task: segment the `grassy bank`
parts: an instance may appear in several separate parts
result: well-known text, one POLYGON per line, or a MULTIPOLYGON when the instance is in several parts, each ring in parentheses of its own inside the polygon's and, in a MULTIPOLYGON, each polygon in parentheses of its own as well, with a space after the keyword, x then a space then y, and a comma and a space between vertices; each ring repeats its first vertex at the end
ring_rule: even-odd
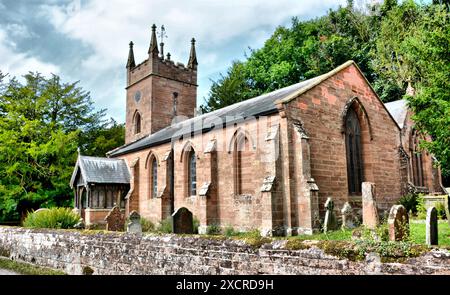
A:
POLYGON ((4 269, 8 270, 24 275, 65 275, 65 273, 61 271, 55 270, 48 268, 39 267, 29 264, 15 261, 5 258, 0 258, 0 269, 4 269))
MULTIPOLYGON (((426 243, 425 242, 426 234, 426 228, 424 223, 420 224, 415 223, 411 223, 410 225, 411 241, 415 243, 422 244, 426 243)), ((439 222, 438 225, 438 242, 439 246, 450 246, 450 228, 449 224, 445 221, 446 222, 439 222)))

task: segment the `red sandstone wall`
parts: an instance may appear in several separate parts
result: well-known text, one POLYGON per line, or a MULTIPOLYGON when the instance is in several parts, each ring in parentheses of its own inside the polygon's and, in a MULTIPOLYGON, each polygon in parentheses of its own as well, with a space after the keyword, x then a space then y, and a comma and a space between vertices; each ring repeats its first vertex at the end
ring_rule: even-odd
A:
POLYGON ((194 112, 196 105, 197 87, 193 85, 177 81, 159 77, 158 75, 151 78, 152 88, 152 97, 151 114, 152 118, 151 123, 151 134, 163 128, 171 125, 173 118, 173 93, 178 92, 177 103, 177 115, 191 118, 194 116, 194 112))
MULTIPOLYGON (((204 224, 220 221, 220 225, 245 230, 260 228, 268 214, 273 226, 295 227, 309 222, 302 222, 299 211, 303 205, 297 208, 297 198, 307 190, 296 173, 310 171, 319 188, 319 202, 321 210, 327 197, 334 197, 336 210, 340 209, 345 201, 350 201, 355 205, 361 204, 361 196, 348 196, 345 139, 342 129, 344 105, 353 97, 357 97, 366 111, 368 119, 359 108, 357 112, 361 119, 364 169, 364 180, 374 182, 377 187, 377 202, 380 208, 387 209, 401 197, 401 184, 400 165, 398 148, 400 144, 398 127, 355 66, 351 65, 335 75, 289 103, 286 110, 287 118, 281 120, 278 114, 256 121, 239 124, 226 130, 215 130, 202 136, 197 135, 188 141, 197 154, 197 196, 187 196, 187 178, 186 161, 182 155, 188 140, 177 140, 174 145, 175 185, 175 210, 181 207, 187 207, 204 224), (234 188, 233 154, 230 150, 230 141, 235 131, 239 127, 243 128, 248 136, 252 136, 251 145, 257 145, 256 151, 244 162, 245 190, 249 192, 249 196, 235 195, 234 188), (265 139, 271 126, 280 124, 280 153, 276 164, 261 161, 264 151, 260 148, 267 143, 265 139), (298 144, 294 142, 296 132, 293 127, 293 120, 301 120, 309 136, 309 147, 302 151, 298 151, 298 144), (272 203, 262 200, 261 187, 265 176, 276 175, 276 181, 269 197, 272 203), (206 198, 198 195, 200 189, 204 183, 213 181, 212 195, 206 198), (211 139, 217 139, 218 150, 213 157, 203 152, 211 139), (310 164, 300 168, 294 159, 301 153, 303 158, 310 154, 310 164), (205 202, 209 202, 208 214, 205 211, 205 202)), ((166 217, 169 200, 167 172, 167 162, 163 161, 170 149, 170 143, 122 156, 129 164, 139 157, 139 184, 136 191, 140 214, 156 223, 166 217), (147 162, 153 152, 158 160, 158 191, 162 198, 150 198, 150 166, 147 162)), ((158 85, 161 89, 167 86, 158 85)))
MULTIPOLYGON (((273 163, 267 163, 261 159, 264 152, 258 146, 258 138, 262 140, 261 144, 265 144, 265 139, 269 126, 278 124, 279 116, 275 115, 271 117, 240 124, 234 128, 214 130, 202 136, 198 135, 190 139, 189 143, 197 153, 197 196, 187 196, 187 178, 186 161, 182 154, 188 143, 188 139, 176 141, 174 146, 175 194, 175 210, 181 207, 185 207, 192 211, 197 218, 201 219, 203 215, 202 199, 199 195, 199 191, 204 182, 211 182, 211 173, 215 174, 214 178, 215 194, 209 197, 216 206, 212 211, 216 213, 221 225, 244 229, 259 228, 261 223, 261 194, 260 190, 265 176, 273 174, 270 168, 273 163), (240 126, 250 138, 249 144, 256 147, 256 151, 246 151, 249 157, 243 163, 243 174, 245 182, 244 189, 250 196, 235 196, 234 191, 233 153, 229 151, 231 139, 234 133, 240 126), (208 143, 212 139, 217 139, 217 150, 214 155, 215 163, 211 163, 210 158, 204 152, 208 143)), ((138 158, 139 180, 137 191, 139 195, 139 211, 142 216, 158 223, 163 217, 164 202, 169 203, 169 181, 167 177, 167 161, 163 161, 170 149, 170 142, 162 145, 119 157, 126 160, 129 165, 138 158), (148 162, 152 153, 156 156, 158 164, 158 193, 165 189, 162 198, 151 198, 150 194, 151 176, 151 168, 148 162)), ((278 186, 279 191, 283 189, 278 186)))
POLYGON ((334 197, 336 211, 341 209, 345 201, 350 201, 356 204, 361 203, 361 196, 349 196, 347 180, 345 136, 342 131, 344 105, 353 97, 357 97, 367 112, 372 132, 372 139, 370 139, 367 121, 359 110, 362 132, 364 181, 374 182, 377 187, 377 202, 379 207, 387 209, 401 197, 400 186, 400 171, 398 149, 400 145, 399 138, 399 130, 395 122, 389 115, 383 104, 377 97, 358 70, 353 64, 346 68, 299 97, 289 103, 286 112, 289 119, 298 119, 302 121, 310 139, 311 157, 311 173, 319 188, 319 205, 322 210, 327 197, 334 197))

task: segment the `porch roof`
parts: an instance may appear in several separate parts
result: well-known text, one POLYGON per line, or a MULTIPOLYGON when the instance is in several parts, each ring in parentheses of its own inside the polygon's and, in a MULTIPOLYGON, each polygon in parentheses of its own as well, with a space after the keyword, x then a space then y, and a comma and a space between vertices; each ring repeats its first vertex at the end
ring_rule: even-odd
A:
POLYGON ((124 159, 117 159, 85 156, 79 155, 71 178, 70 185, 73 188, 76 183, 77 175, 81 175, 85 184, 95 183, 104 184, 130 184, 130 172, 124 159))

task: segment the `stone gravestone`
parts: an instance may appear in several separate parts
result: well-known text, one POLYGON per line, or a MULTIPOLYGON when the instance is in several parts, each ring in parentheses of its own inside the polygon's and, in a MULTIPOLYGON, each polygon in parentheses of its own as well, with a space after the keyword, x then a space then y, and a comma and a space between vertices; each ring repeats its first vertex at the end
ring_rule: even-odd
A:
POLYGON ((132 211, 130 214, 129 218, 130 220, 128 224, 127 225, 127 232, 132 233, 142 233, 141 218, 141 216, 136 211, 132 211))
POLYGON ((354 220, 353 211, 351 205, 348 203, 350 202, 346 202, 341 210, 342 216, 342 224, 341 228, 344 229, 351 229, 356 227, 354 220))
POLYGON ((389 231, 389 239, 392 241, 401 241, 405 239, 409 234, 409 219, 406 208, 401 205, 395 205, 391 207, 388 219, 389 231))
POLYGON ((427 209, 426 224, 426 244, 429 245, 438 245, 438 222, 437 211, 435 207, 431 207, 427 209))
POLYGON ((194 230, 193 227, 193 214, 187 208, 183 207, 177 210, 177 211, 173 213, 172 218, 172 225, 173 233, 184 234, 192 234, 194 230))
POLYGON ((336 217, 334 211, 334 203, 332 199, 332 198, 329 197, 325 203, 325 207, 326 211, 324 225, 323 229, 324 233, 325 233, 331 230, 335 230, 337 227, 337 222, 336 217))
POLYGON ((111 210, 105 218, 106 223, 107 222, 106 226, 106 230, 109 231, 124 231, 124 227, 125 221, 124 217, 121 212, 119 207, 115 206, 111 210))
POLYGON ((370 229, 375 229, 379 224, 379 219, 376 202, 375 201, 375 184, 368 182, 362 182, 362 203, 363 211, 362 216, 363 214, 363 225, 370 229))

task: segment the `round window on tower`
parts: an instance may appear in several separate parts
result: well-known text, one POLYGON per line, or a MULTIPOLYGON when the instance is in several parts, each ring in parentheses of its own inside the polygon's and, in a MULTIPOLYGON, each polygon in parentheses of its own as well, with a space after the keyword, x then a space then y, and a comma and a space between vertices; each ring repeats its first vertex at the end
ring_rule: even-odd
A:
POLYGON ((140 101, 141 97, 141 92, 139 91, 137 91, 134 96, 135 101, 138 102, 140 101))

